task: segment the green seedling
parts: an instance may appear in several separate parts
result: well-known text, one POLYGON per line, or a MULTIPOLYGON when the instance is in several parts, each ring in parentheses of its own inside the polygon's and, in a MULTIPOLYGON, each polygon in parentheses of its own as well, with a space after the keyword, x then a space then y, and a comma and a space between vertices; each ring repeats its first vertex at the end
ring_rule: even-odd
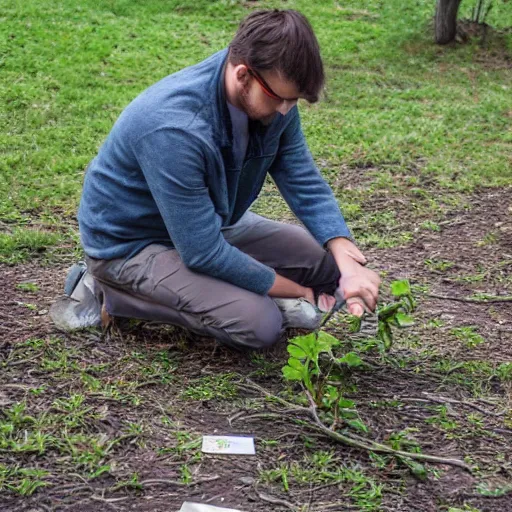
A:
MULTIPOLYGON (((351 369, 364 365, 361 357, 353 351, 343 353, 343 343, 327 332, 321 330, 302 336, 296 337, 290 340, 287 349, 290 357, 282 370, 284 379, 301 383, 310 399, 319 408, 324 411, 333 429, 342 424, 364 432, 368 430, 356 411, 354 402, 345 397, 341 388, 344 374, 351 369)), ((410 314, 416 306, 408 281, 393 281, 390 292, 395 299, 394 303, 386 304, 378 309, 378 335, 387 350, 392 347, 392 327, 408 327, 415 322, 410 314)), ((361 325, 361 320, 353 316, 351 330, 357 330, 361 325)))
POLYGON ((472 348, 485 342, 485 339, 481 335, 476 332, 475 327, 471 326, 462 327, 454 328, 450 332, 463 342, 466 347, 472 348))
POLYGON ((16 285, 16 288, 23 291, 30 292, 35 292, 39 291, 39 288, 37 284, 30 282, 24 282, 16 285))
POLYGON ((415 324, 412 315, 416 307, 416 302, 413 296, 409 282, 406 280, 398 280, 391 283, 391 292, 396 301, 386 304, 378 308, 378 328, 377 337, 383 342, 385 350, 390 350, 393 340, 392 328, 407 328, 415 324))
POLYGON ((432 271, 443 272, 453 267, 454 263, 453 262, 444 260, 426 259, 425 261, 425 265, 432 271))

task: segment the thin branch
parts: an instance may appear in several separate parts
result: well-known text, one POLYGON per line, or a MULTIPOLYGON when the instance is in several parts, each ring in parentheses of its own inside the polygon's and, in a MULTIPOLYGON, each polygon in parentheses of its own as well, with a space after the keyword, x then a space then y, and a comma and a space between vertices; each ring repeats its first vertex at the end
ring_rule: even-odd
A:
POLYGON ((309 414, 309 408, 297 405, 287 401, 271 393, 251 380, 247 378, 245 380, 246 384, 240 383, 237 385, 244 387, 261 392, 261 393, 275 401, 276 401, 294 411, 301 412, 309 414))
POLYGON ((105 498, 93 494, 90 498, 91 499, 96 501, 100 501, 109 504, 127 500, 128 499, 132 499, 132 497, 131 496, 127 496, 116 498, 105 498))
POLYGON ((248 385, 239 384, 250 389, 256 389, 268 397, 284 405, 290 409, 306 414, 313 420, 315 428, 331 438, 346 445, 365 450, 380 453, 384 453, 396 456, 419 460, 427 462, 444 464, 456 466, 471 472, 470 466, 460 460, 444 458, 432 455, 395 450, 390 447, 362 437, 355 434, 346 435, 329 429, 320 419, 317 412, 317 408, 314 399, 306 389, 305 392, 310 404, 309 408, 295 405, 271 393, 248 379, 246 379, 248 385))
POLYGON ((506 414, 508 411, 504 411, 497 413, 483 408, 471 401, 463 400, 457 400, 442 396, 436 396, 426 392, 422 392, 425 398, 405 397, 401 397, 397 400, 407 401, 432 402, 444 404, 444 403, 457 404, 465 405, 474 409, 480 412, 485 415, 489 416, 500 417, 506 414))
MULTIPOLYGON (((238 417, 233 420, 231 421, 239 421, 237 420, 246 421, 257 419, 282 419, 285 412, 281 413, 282 412, 278 413, 258 413, 250 415, 244 416, 236 416, 238 417)), ((295 412, 297 411, 292 411, 295 412)))
POLYGON ((297 509, 293 504, 283 499, 277 498, 273 496, 269 495, 265 493, 260 493, 260 492, 256 490, 256 493, 260 499, 269 503, 276 505, 281 505, 286 507, 290 509, 291 510, 296 511, 297 509))
POLYGON ((471 472, 471 468, 465 463, 457 459, 449 459, 426 454, 407 452, 399 450, 395 450, 390 447, 362 437, 354 434, 346 435, 330 430, 320 419, 317 413, 315 402, 307 390, 306 393, 311 405, 311 413, 317 427, 328 436, 347 445, 379 453, 385 453, 401 457, 404 457, 429 462, 445 464, 456 466, 471 472))
POLYGON ((471 303, 483 304, 488 303, 501 303, 512 302, 512 296, 507 296, 499 297, 501 296, 492 297, 488 299, 477 299, 468 297, 464 297, 444 296, 442 295, 429 293, 425 295, 428 297, 435 298, 444 300, 448 300, 460 302, 471 303))
POLYGON ((44 353, 44 351, 42 351, 29 358, 17 360, 10 361, 8 360, 3 363, 9 366, 15 366, 31 362, 41 357, 44 353))

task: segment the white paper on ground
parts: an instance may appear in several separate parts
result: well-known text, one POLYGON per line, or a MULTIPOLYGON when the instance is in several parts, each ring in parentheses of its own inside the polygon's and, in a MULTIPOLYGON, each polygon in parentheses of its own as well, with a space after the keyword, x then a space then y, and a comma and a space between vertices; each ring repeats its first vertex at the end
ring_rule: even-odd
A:
POLYGON ((254 438, 250 437, 236 436, 203 436, 202 448, 202 452, 206 453, 221 454, 242 454, 255 455, 254 438))
POLYGON ((184 502, 179 512, 243 512, 238 510, 232 509, 217 507, 209 505, 190 502, 184 502))

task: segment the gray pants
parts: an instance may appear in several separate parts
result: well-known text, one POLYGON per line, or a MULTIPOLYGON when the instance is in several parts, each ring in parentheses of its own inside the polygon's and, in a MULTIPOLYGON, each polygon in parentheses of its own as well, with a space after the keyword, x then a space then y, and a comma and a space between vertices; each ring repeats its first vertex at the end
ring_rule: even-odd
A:
MULTIPOLYGON (((106 308, 111 315, 163 322, 181 326, 201 335, 211 336, 228 345, 239 348, 264 348, 278 341, 283 331, 283 318, 277 306, 269 296, 262 296, 207 275, 192 271, 185 266, 176 250, 162 245, 152 244, 130 259, 103 260, 87 258, 88 269, 98 282, 103 291, 106 308)), ((305 229, 299 226, 272 221, 248 211, 234 226, 222 229, 227 242, 259 261, 275 269, 277 273, 317 292, 334 293, 340 274, 332 255, 324 250, 305 229)))

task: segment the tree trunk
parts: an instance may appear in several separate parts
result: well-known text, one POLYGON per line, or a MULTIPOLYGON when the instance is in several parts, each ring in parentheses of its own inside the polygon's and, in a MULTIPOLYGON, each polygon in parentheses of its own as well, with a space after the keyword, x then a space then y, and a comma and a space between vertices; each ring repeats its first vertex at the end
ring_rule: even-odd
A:
POLYGON ((462 0, 437 0, 435 20, 435 41, 439 44, 447 44, 454 40, 456 34, 457 22, 457 17, 459 6, 462 0))

